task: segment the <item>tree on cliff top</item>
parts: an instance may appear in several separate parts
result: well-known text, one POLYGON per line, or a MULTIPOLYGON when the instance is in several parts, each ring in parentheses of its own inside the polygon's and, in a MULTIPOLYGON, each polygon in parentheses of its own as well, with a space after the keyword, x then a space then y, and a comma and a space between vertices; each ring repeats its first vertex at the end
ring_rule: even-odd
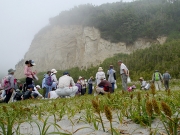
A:
POLYGON ((168 0, 143 0, 139 1, 136 1, 128 3, 120 2, 113 3, 111 4, 107 3, 100 6, 96 6, 89 4, 77 6, 68 11, 62 11, 59 15, 55 17, 50 19, 50 26, 58 25, 62 26, 63 25, 75 25, 90 26, 95 27, 101 31, 101 37, 112 42, 118 42, 122 41, 123 42, 130 43, 134 42, 138 38, 149 38, 153 39, 158 37, 160 35, 167 35, 173 31, 180 31, 180 0, 166 1, 168 0))

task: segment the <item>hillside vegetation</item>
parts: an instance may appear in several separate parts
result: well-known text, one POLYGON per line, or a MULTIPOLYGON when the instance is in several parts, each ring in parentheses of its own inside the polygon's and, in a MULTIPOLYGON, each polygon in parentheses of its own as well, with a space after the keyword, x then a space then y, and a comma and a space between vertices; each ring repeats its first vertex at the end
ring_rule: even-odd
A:
MULTIPOLYGON (((158 45, 154 44, 149 48, 144 49, 140 49, 136 51, 129 55, 125 54, 118 54, 113 57, 106 59, 103 63, 98 66, 94 67, 93 66, 90 68, 86 70, 81 70, 78 68, 74 68, 62 71, 58 71, 57 76, 58 78, 62 75, 64 71, 69 71, 70 75, 76 80, 77 80, 79 76, 84 76, 82 77, 88 78, 91 76, 95 76, 99 66, 103 67, 103 68, 106 74, 110 64, 111 65, 112 64, 117 72, 117 78, 120 79, 119 72, 118 60, 121 60, 126 64, 130 71, 130 75, 132 80, 137 81, 140 76, 142 76, 147 80, 151 80, 152 75, 154 71, 154 70, 158 70, 162 73, 164 73, 167 69, 173 78, 179 78, 180 76, 180 62, 179 64, 180 58, 180 32, 179 35, 179 39, 178 39, 168 38, 169 41, 163 45, 158 45)), ((40 81, 37 83, 41 83, 43 76, 44 72, 38 74, 40 81)), ((177 34, 176 37, 177 38, 177 34)))
POLYGON ((138 38, 149 38, 154 39, 161 35, 168 35, 175 31, 180 31, 180 0, 138 0, 130 3, 118 2, 110 4, 108 3, 100 6, 96 6, 89 4, 77 6, 70 10, 61 12, 58 16, 50 19, 50 26, 46 27, 39 32, 42 32, 50 28, 55 25, 61 25, 59 26, 68 25, 79 25, 95 27, 101 31, 101 37, 112 42, 117 42, 121 41, 123 42, 130 43, 134 42, 138 38))

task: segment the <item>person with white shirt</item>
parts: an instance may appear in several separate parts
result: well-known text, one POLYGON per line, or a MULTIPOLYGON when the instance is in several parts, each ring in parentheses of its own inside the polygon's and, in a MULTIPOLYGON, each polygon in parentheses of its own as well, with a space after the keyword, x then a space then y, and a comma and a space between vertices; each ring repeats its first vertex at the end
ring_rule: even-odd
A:
POLYGON ((56 69, 52 69, 51 72, 51 77, 53 82, 52 87, 52 88, 57 89, 58 81, 56 75, 57 72, 56 69))
POLYGON ((100 67, 99 66, 98 71, 96 74, 96 77, 95 77, 97 85, 101 82, 101 78, 107 79, 106 78, 104 71, 103 73, 103 69, 104 68, 100 67))
POLYGON ((38 89, 39 90, 42 88, 38 85, 37 84, 35 88, 34 86, 34 91, 33 89, 32 94, 35 98, 39 97, 42 98, 43 96, 39 93, 38 89))
POLYGON ((139 79, 141 87, 140 89, 144 90, 147 83, 146 82, 143 78, 144 77, 140 77, 139 79))
POLYGON ((122 87, 124 91, 127 91, 127 79, 129 75, 129 71, 125 64, 120 60, 119 59, 118 63, 120 67, 120 72, 122 83, 122 87))
POLYGON ((56 92, 52 90, 52 92, 51 90, 48 94, 48 98, 51 99, 55 99, 59 97, 56 92))
POLYGON ((78 87, 76 86, 75 85, 74 81, 72 77, 70 77, 68 72, 64 72, 62 77, 59 78, 58 87, 55 91, 58 96, 67 96, 74 97, 77 91, 78 91, 78 87))

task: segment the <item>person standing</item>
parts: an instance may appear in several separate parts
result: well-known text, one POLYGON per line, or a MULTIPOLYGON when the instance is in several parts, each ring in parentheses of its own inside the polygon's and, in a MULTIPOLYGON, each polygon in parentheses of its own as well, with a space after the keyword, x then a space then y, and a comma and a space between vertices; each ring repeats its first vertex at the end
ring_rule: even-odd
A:
POLYGON ((129 75, 129 71, 125 64, 121 61, 123 60, 119 60, 118 63, 120 67, 120 72, 122 83, 122 87, 124 91, 127 91, 127 79, 129 75))
POLYGON ((106 79, 105 74, 103 71, 103 69, 104 68, 100 67, 99 66, 98 71, 96 74, 96 78, 95 76, 97 85, 101 82, 101 79, 99 79, 104 77, 104 79, 106 79))
POLYGON ((93 82, 93 76, 91 76, 88 80, 88 94, 92 94, 92 90, 93 82))
POLYGON ((46 74, 44 74, 44 77, 42 81, 42 85, 43 93, 43 97, 45 98, 46 89, 45 78, 46 74))
POLYGON ((170 74, 169 74, 167 70, 163 75, 163 79, 164 85, 166 92, 169 88, 169 81, 171 78, 170 74))
POLYGON ((5 82, 4 87, 4 88, 6 96, 4 100, 5 103, 8 103, 14 90, 15 90, 15 85, 14 81, 15 77, 14 79, 14 74, 15 70, 11 69, 9 69, 8 72, 8 76, 4 77, 7 78, 3 81, 5 81, 4 84, 5 82))
POLYGON ((48 98, 48 93, 52 90, 52 86, 53 82, 51 76, 51 71, 48 71, 46 75, 45 76, 45 87, 46 89, 45 98, 48 98))
POLYGON ((162 89, 161 85, 162 87, 163 78, 161 74, 158 70, 155 70, 155 71, 152 76, 152 80, 154 83, 156 91, 157 90, 161 90, 162 89))
POLYGON ((108 80, 112 85, 112 92, 114 92, 114 85, 116 81, 116 77, 115 72, 117 72, 113 69, 113 65, 110 65, 110 67, 108 71, 107 70, 108 80))
POLYGON ((51 77, 53 82, 52 87, 55 89, 57 89, 58 79, 57 81, 56 73, 57 73, 56 69, 52 69, 51 72, 51 77))
POLYGON ((84 95, 86 92, 86 83, 84 77, 79 76, 79 79, 81 83, 82 88, 81 89, 81 95, 84 95))
POLYGON ((27 87, 28 85, 32 85, 33 83, 33 77, 36 73, 37 72, 33 72, 31 68, 36 65, 34 61, 32 60, 28 60, 30 61, 26 61, 25 64, 26 64, 24 69, 24 73, 26 77, 26 89, 27 91, 27 87))

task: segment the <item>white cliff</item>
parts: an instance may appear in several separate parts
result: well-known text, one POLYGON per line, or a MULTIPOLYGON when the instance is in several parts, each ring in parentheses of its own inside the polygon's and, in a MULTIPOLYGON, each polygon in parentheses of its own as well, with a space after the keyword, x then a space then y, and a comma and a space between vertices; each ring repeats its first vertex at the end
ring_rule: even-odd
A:
POLYGON ((37 65, 33 68, 39 72, 47 71, 53 68, 60 70, 68 69, 73 67, 77 67, 85 69, 92 65, 96 66, 104 60, 109 57, 111 57, 115 54, 120 53, 130 53, 135 50, 139 49, 143 49, 147 47, 151 46, 152 43, 156 43, 163 44, 166 40, 165 36, 157 39, 158 40, 139 39, 131 45, 127 45, 122 42, 116 43, 112 43, 101 38, 99 30, 92 27, 72 26, 54 26, 54 27, 41 34, 37 34, 32 42, 28 51, 25 55, 23 60, 20 61, 16 66, 16 70, 15 74, 16 78, 21 78, 25 76, 23 72, 26 59, 27 60, 33 59, 37 65))

